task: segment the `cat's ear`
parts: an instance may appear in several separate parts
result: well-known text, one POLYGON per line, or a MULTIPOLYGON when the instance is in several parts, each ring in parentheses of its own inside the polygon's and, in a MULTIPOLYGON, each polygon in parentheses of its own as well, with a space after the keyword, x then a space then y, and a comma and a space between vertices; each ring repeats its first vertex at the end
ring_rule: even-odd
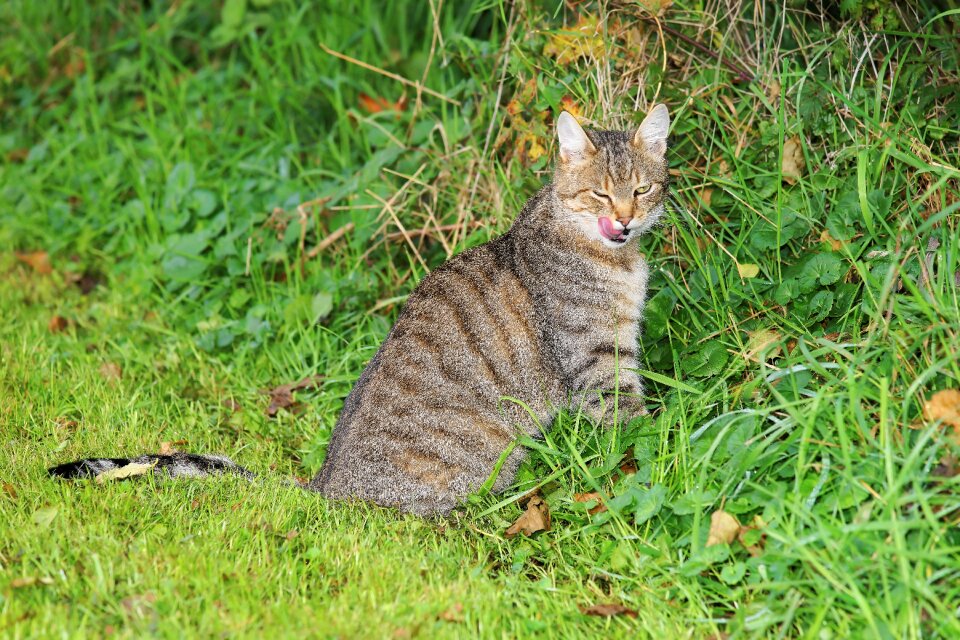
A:
POLYGON ((633 144, 654 156, 664 156, 666 152, 666 143, 670 122, 668 108, 663 104, 658 104, 647 115, 638 128, 633 138, 633 144))
POLYGON ((562 111, 557 121, 557 132, 560 149, 560 158, 562 162, 569 162, 573 160, 582 159, 596 152, 596 148, 575 117, 566 111, 562 111))

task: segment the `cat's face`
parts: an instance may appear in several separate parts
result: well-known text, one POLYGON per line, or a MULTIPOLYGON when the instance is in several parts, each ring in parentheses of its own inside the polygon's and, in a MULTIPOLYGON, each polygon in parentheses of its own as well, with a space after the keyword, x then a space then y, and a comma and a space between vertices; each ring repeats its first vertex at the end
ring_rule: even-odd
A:
POLYGON ((561 113, 557 125, 560 148, 560 156, 554 178, 556 192, 564 209, 564 224, 573 224, 590 238, 608 247, 619 248, 654 225, 663 212, 667 186, 666 138, 669 126, 669 113, 662 103, 650 112, 635 132, 611 131, 585 131, 573 116, 566 112, 561 113))

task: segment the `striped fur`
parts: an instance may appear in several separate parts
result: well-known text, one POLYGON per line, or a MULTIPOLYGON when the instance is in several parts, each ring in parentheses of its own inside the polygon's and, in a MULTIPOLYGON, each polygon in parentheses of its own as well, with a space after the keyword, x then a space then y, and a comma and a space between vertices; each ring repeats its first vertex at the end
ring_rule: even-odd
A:
MULTIPOLYGON (((489 477, 500 457, 521 433, 536 437, 562 408, 583 409, 591 418, 600 419, 617 398, 621 417, 643 413, 641 382, 636 373, 639 329, 649 270, 631 241, 655 224, 661 214, 667 187, 666 143, 667 113, 663 106, 655 108, 636 132, 608 131, 585 132, 568 113, 561 117, 558 128, 561 152, 554 179, 529 200, 506 235, 458 255, 428 275, 412 293, 393 328, 347 398, 329 444, 326 461, 308 487, 331 499, 362 499, 422 515, 445 514, 489 477)), ((171 475, 192 475, 177 465, 193 465, 197 475, 226 470, 248 473, 228 460, 209 456, 181 456, 180 462, 160 468, 171 475)), ((53 468, 51 474, 73 477, 121 460, 89 460, 53 468)), ((525 454, 519 447, 508 456, 493 489, 508 487, 525 454)))

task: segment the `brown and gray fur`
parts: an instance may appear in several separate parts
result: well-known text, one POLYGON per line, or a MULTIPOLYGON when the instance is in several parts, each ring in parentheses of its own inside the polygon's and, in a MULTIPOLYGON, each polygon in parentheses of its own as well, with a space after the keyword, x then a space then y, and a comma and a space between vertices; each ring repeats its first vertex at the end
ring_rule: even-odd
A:
MULTIPOLYGON (((538 437, 560 409, 582 410, 594 420, 610 415, 615 399, 620 417, 643 413, 641 382, 636 374, 639 327, 646 292, 648 267, 631 241, 651 227, 661 215, 667 187, 666 136, 669 119, 665 106, 655 107, 636 131, 586 131, 566 112, 558 120, 560 154, 553 180, 529 200, 506 235, 454 257, 427 276, 410 296, 394 327, 348 396, 332 436, 323 467, 308 487, 331 499, 361 499, 422 515, 445 514, 488 479, 500 458, 520 433, 538 437)), ((524 455, 521 447, 511 452, 494 484, 494 491, 509 486, 524 455)), ((57 467, 50 471, 65 478, 95 474, 88 460, 57 467)), ((202 472, 232 471, 235 465, 225 458, 211 457, 220 463, 202 472)), ((190 476, 172 465, 159 473, 190 476)))

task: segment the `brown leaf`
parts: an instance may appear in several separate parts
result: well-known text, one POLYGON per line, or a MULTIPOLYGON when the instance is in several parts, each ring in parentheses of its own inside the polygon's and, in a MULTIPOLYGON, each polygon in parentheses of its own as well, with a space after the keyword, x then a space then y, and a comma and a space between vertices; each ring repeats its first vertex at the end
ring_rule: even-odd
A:
POLYGON ((286 540, 290 541, 297 537, 299 535, 299 531, 296 529, 291 529, 291 530, 287 532, 284 536, 286 540))
POLYGON ((2 485, 4 492, 12 499, 17 500, 18 494, 15 488, 12 484, 4 482, 2 485))
POLYGON ((587 606, 581 605, 579 608, 583 614, 588 615, 606 617, 625 615, 634 618, 638 617, 637 611, 620 604, 614 603, 606 603, 587 606))
POLYGON ((777 357, 781 350, 779 344, 781 337, 777 331, 769 329, 758 329, 748 333, 749 337, 746 347, 745 356, 749 359, 754 359, 763 354, 765 360, 769 360, 777 357))
POLYGON ((28 576, 24 577, 12 579, 9 585, 12 588, 16 589, 39 585, 50 585, 54 584, 54 580, 49 577, 43 577, 28 576))
POLYGON ((539 496, 532 496, 526 504, 526 511, 506 530, 505 534, 507 538, 511 538, 522 532, 525 536, 530 536, 534 533, 545 530, 550 531, 550 514, 548 506, 544 500, 539 496))
POLYGON ((122 369, 118 364, 111 362, 105 362, 98 369, 100 376, 109 382, 120 380, 122 376, 122 369))
POLYGON ((48 323, 48 330, 52 333, 61 333, 65 331, 70 327, 71 323, 70 321, 62 316, 53 315, 48 323))
POLYGON ((574 494, 573 498, 575 502, 586 502, 597 501, 596 505, 588 509, 588 513, 591 515, 606 511, 607 509, 600 494, 596 492, 591 492, 589 493, 578 493, 574 494))
POLYGON ((47 252, 43 251, 36 251, 38 252, 20 253, 15 254, 16 259, 28 265, 37 273, 44 275, 48 275, 52 274, 52 267, 47 252))
POLYGON ((952 438, 956 443, 960 445, 960 390, 952 389, 945 389, 937 392, 924 403, 923 412, 925 419, 929 421, 939 421, 954 428, 952 438))
POLYGON ((29 155, 30 149, 26 148, 18 148, 12 150, 7 153, 6 158, 9 163, 20 163, 24 161, 29 155))
POLYGON ((706 546, 712 546, 718 544, 731 544, 737 537, 741 528, 740 524, 735 517, 726 512, 721 510, 717 510, 711 516, 711 522, 706 546))
POLYGON ((805 162, 802 150, 801 142, 799 136, 793 136, 784 142, 781 172, 784 181, 791 185, 796 183, 802 175, 805 166, 805 162))
POLYGON ((187 444, 188 440, 182 439, 170 442, 172 441, 162 441, 158 453, 161 455, 169 455, 177 452, 178 451, 177 447, 187 444))
POLYGON ((438 619, 450 622, 458 623, 463 621, 462 613, 463 611, 463 607, 462 603, 458 602, 448 609, 438 615, 438 619))
POLYGON ((319 375, 313 375, 302 379, 294 383, 290 383, 278 386, 272 389, 262 389, 261 392, 270 396, 271 402, 266 411, 266 415, 271 418, 275 417, 281 409, 288 409, 295 413, 301 408, 294 400, 293 392, 301 390, 312 389, 318 388, 324 376, 319 375))
POLYGON ((651 13, 661 18, 672 5, 674 0, 638 0, 638 4, 651 13))
POLYGON ((378 113, 384 111, 389 111, 402 112, 406 109, 407 103, 407 96, 402 96, 397 101, 392 103, 381 97, 372 97, 364 93, 360 93, 358 99, 362 108, 369 113, 378 113))

